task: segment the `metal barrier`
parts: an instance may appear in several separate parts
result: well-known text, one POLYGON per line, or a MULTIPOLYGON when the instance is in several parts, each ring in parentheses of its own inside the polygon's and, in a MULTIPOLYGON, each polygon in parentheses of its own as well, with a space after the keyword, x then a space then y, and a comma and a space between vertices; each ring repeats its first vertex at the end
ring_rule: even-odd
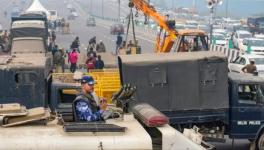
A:
POLYGON ((234 61, 238 56, 243 54, 240 50, 232 49, 230 49, 227 47, 216 45, 212 45, 214 44, 210 45, 210 51, 215 51, 224 53, 228 58, 228 62, 234 61))
MULTIPOLYGON (((111 99, 113 94, 117 92, 121 87, 120 77, 119 74, 119 70, 117 69, 103 69, 101 70, 97 69, 93 69, 95 70, 91 70, 87 73, 85 73, 85 75, 89 75, 93 77, 96 82, 96 83, 94 86, 94 90, 97 95, 97 96, 106 98, 108 103, 111 103, 111 99)), ((73 79, 74 74, 72 73, 53 73, 52 75, 53 81, 59 81, 65 83, 75 83, 78 82, 73 79)), ((68 89, 65 92, 72 94, 74 94, 78 92, 74 89, 68 89)))

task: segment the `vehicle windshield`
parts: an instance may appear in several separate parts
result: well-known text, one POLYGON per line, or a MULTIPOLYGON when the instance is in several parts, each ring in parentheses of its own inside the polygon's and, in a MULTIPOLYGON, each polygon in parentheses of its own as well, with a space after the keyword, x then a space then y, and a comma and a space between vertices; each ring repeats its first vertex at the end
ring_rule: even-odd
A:
POLYGON ((262 47, 264 47, 264 40, 250 40, 249 42, 251 46, 262 47))
POLYGON ((56 11, 50 11, 50 15, 56 15, 57 14, 56 11))
POLYGON ((197 26, 191 25, 185 25, 185 28, 188 29, 197 29, 197 26))
POLYGON ((252 104, 263 103, 264 101, 264 87, 263 85, 253 84, 242 84, 238 86, 238 91, 239 101, 241 102, 246 101, 252 104))
POLYGON ((252 37, 251 34, 240 34, 239 37, 240 38, 242 39, 247 38, 251 38, 252 37))
POLYGON ((184 29, 184 25, 176 24, 176 30, 179 29, 184 29))
POLYGON ((218 34, 220 35, 212 35, 214 36, 216 40, 225 40, 225 39, 224 35, 218 34))
POLYGON ((264 58, 252 58, 255 60, 255 64, 258 65, 264 65, 264 58))

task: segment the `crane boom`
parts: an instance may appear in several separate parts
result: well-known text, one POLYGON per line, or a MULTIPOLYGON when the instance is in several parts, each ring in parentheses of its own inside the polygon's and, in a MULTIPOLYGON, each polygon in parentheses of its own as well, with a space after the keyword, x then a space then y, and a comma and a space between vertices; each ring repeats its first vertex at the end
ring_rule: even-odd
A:
POLYGON ((168 21, 166 17, 161 15, 156 11, 154 7, 150 5, 144 0, 130 0, 130 1, 136 9, 144 13, 144 15, 149 17, 151 18, 160 26, 161 30, 157 36, 156 40, 156 44, 155 46, 156 52, 161 53, 166 52, 170 52, 176 38, 177 32, 174 28, 170 28, 169 24, 168 26, 168 21), (166 31, 165 32, 164 36, 162 38, 161 33, 162 30, 166 31))

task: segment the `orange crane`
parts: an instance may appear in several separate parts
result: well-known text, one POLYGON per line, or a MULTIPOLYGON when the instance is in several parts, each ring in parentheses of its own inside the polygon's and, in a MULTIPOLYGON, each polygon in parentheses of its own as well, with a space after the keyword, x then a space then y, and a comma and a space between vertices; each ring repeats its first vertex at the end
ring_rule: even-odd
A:
POLYGON ((145 1, 143 0, 130 0, 130 7, 134 7, 138 10, 143 12, 145 16, 149 16, 150 17, 155 21, 157 22, 160 27, 160 31, 161 30, 157 36, 156 42, 155 45, 156 52, 160 53, 161 52, 169 52, 173 45, 176 38, 177 32, 174 28, 170 28, 168 25, 168 21, 166 17, 161 15, 151 6, 145 1), (165 32, 164 36, 162 37, 161 33, 163 29, 165 32))
POLYGON ((168 16, 163 16, 158 13, 153 6, 149 5, 145 0, 130 0, 129 7, 131 8, 135 8, 139 11, 143 12, 144 15, 151 18, 160 26, 160 30, 156 38, 155 49, 156 53, 165 53, 170 52, 175 42, 176 44, 175 51, 177 52, 194 51, 198 49, 192 50, 191 51, 189 47, 185 45, 187 42, 186 37, 190 36, 188 37, 196 38, 193 45, 197 45, 198 48, 198 38, 199 38, 202 44, 203 50, 208 50, 208 38, 205 32, 201 30, 196 29, 188 30, 177 31, 175 28, 175 21, 168 20, 168 16))

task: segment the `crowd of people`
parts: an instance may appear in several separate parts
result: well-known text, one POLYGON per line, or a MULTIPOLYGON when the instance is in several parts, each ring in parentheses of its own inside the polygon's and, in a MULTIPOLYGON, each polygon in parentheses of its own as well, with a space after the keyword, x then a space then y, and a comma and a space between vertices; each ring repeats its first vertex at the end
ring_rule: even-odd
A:
MULTIPOLYGON (((53 56, 54 71, 57 72, 65 72, 65 59, 68 58, 68 62, 70 66, 70 72, 74 73, 78 67, 79 54, 80 55, 81 55, 80 50, 80 41, 79 37, 76 37, 71 44, 69 49, 65 50, 64 48, 59 48, 58 45, 54 44, 56 42, 52 41, 51 41, 49 45, 49 51, 51 51, 53 56)), ((86 66, 87 72, 92 69, 103 69, 104 67, 104 61, 103 61, 101 56, 96 54, 99 53, 106 52, 105 46, 103 42, 100 39, 100 43, 96 43, 96 37, 94 37, 89 40, 87 48, 86 56, 87 58, 85 62, 84 62, 86 66)))
POLYGON ((128 44, 124 39, 123 41, 123 36, 122 38, 121 34, 119 34, 117 35, 116 44, 116 48, 114 54, 114 55, 123 54, 127 54, 127 52, 131 52, 131 49, 132 47, 139 48, 141 47, 138 45, 138 41, 136 40, 133 44, 132 40, 129 40, 128 44))
POLYGON ((61 33, 70 33, 70 26, 69 22, 68 22, 63 18, 61 19, 56 20, 58 21, 53 21, 49 22, 49 28, 52 30, 57 30, 58 28, 58 32, 61 33))

